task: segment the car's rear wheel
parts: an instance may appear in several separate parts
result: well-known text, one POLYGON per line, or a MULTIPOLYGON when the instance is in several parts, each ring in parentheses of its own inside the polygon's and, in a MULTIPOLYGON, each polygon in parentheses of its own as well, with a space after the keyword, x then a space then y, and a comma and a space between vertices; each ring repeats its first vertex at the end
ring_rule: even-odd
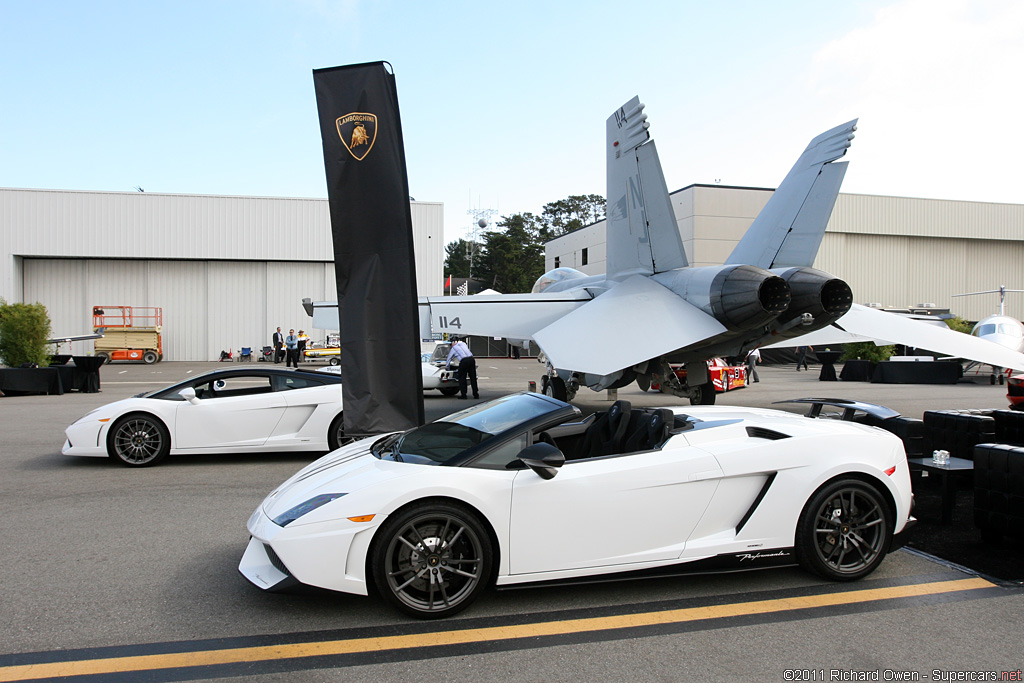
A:
POLYGON ((329 358, 328 362, 330 366, 336 366, 340 365, 340 358, 336 356, 334 356, 329 358))
POLYGON ((166 457, 170 449, 170 439, 168 430, 161 421, 152 416, 140 414, 132 414, 119 419, 112 428, 107 439, 108 456, 129 467, 143 467, 155 465, 166 457))
POLYGON ((450 397, 455 395, 459 391, 459 387, 451 387, 447 388, 443 388, 439 390, 442 395, 450 397))
POLYGON ((875 486, 858 479, 841 479, 829 483, 818 490, 805 506, 798 524, 796 551, 798 560, 802 567, 827 579, 841 581, 856 580, 869 574, 880 564, 888 550, 893 534, 890 509, 883 496, 875 486))
POLYGON ((439 502, 412 507, 388 520, 379 532, 373 549, 371 571, 378 590, 386 600, 405 613, 423 619, 443 618, 457 613, 470 605, 489 581, 492 563, 492 546, 490 538, 476 515, 459 505, 439 502))
POLYGON ((101 364, 107 364, 111 362, 109 354, 102 352, 98 352, 94 354, 96 358, 101 359, 101 364))
POLYGON ((328 443, 330 450, 334 450, 350 443, 356 440, 356 438, 346 436, 344 429, 343 412, 337 415, 332 422, 329 428, 328 435, 328 443))
POLYGON ((158 354, 154 351, 146 351, 142 357, 143 362, 147 364, 153 364, 158 362, 159 358, 158 354))

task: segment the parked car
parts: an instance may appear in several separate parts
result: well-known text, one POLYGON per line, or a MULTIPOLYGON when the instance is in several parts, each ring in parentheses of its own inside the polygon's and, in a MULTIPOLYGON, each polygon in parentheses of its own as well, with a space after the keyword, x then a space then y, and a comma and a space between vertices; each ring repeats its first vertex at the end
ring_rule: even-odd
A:
POLYGON ((809 418, 767 409, 701 406, 633 411, 627 401, 615 402, 607 412, 582 418, 577 408, 539 393, 518 393, 476 405, 421 427, 351 444, 316 461, 279 486, 255 510, 247 523, 251 537, 238 568, 252 584, 269 591, 299 583, 363 596, 374 590, 399 609, 418 618, 447 617, 469 606, 484 587, 588 579, 603 575, 625 578, 681 572, 730 571, 797 564, 829 580, 850 581, 871 574, 913 521, 910 476, 902 441, 886 431, 853 422, 809 418))
POLYGON ((329 451, 347 443, 343 430, 341 377, 265 365, 250 365, 244 368, 219 369, 152 392, 114 402, 92 411, 68 427, 62 452, 67 455, 107 456, 129 466, 153 466, 171 454, 279 451, 329 451))
MULTIPOLYGON (((425 391, 438 389, 444 396, 453 396, 459 391, 459 387, 455 371, 445 369, 443 359, 440 363, 431 360, 431 354, 420 354, 423 389, 425 391)), ((341 371, 340 365, 332 365, 319 368, 318 372, 341 376, 341 371)))
MULTIPOLYGON (((721 358, 714 358, 707 361, 709 379, 713 383, 716 393, 721 393, 746 386, 747 368, 745 364, 732 364, 721 358)), ((685 382, 686 378, 685 366, 681 364, 671 366, 674 373, 681 381, 685 382)), ((652 383, 649 387, 654 390, 660 390, 660 384, 652 383)))

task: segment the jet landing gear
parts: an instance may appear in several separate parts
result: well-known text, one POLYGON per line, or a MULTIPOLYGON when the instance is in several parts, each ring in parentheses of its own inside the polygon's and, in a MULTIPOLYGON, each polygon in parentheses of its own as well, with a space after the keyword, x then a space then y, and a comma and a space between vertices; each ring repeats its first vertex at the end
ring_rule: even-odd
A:
POLYGON ((572 400, 575 396, 577 392, 578 386, 572 379, 567 383, 557 375, 544 375, 541 379, 541 393, 559 400, 567 402, 572 400))
POLYGON ((657 377, 660 386, 660 390, 664 393, 670 393, 678 397, 689 399, 692 405, 711 405, 715 403, 717 393, 713 381, 708 372, 706 363, 689 363, 685 365, 685 371, 678 372, 666 363, 663 362, 657 377))

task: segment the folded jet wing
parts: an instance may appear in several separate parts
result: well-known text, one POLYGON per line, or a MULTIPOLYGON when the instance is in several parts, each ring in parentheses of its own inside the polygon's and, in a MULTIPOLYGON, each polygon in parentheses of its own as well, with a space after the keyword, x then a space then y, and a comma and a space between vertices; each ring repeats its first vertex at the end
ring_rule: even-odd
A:
POLYGON ((851 342, 871 341, 877 344, 902 344, 999 367, 1024 370, 1024 355, 995 343, 940 326, 855 304, 849 312, 830 326, 796 338, 764 347, 768 348, 801 345, 821 346, 851 342))

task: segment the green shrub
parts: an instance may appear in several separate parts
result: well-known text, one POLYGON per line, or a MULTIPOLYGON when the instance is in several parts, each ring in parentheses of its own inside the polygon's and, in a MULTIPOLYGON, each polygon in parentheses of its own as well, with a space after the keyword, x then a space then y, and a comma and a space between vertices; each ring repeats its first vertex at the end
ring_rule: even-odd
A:
POLYGON ((895 345, 876 346, 873 342, 857 342, 853 343, 847 343, 843 345, 844 351, 839 361, 844 361, 856 359, 861 359, 876 362, 882 362, 887 360, 892 356, 895 351, 895 345))
POLYGON ((17 303, 9 304, 0 297, 0 363, 10 367, 18 367, 25 363, 34 363, 43 368, 49 364, 49 352, 47 341, 50 334, 50 320, 45 306, 39 303, 31 304, 17 303))
POLYGON ((948 318, 943 320, 950 329, 967 334, 971 333, 973 326, 969 321, 957 316, 958 317, 948 318))

